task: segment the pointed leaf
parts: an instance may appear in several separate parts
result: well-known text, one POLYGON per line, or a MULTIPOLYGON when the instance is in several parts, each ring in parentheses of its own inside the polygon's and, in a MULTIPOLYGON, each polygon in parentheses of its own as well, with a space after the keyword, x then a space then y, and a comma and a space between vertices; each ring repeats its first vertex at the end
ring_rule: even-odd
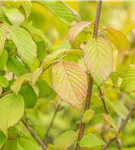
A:
POLYGON ((84 49, 84 58, 89 71, 90 71, 97 84, 100 85, 107 79, 112 71, 113 67, 113 54, 111 48, 105 40, 101 38, 96 39, 92 38, 87 42, 87 43, 84 49))
POLYGON ((92 134, 89 134, 83 137, 81 141, 80 142, 80 146, 83 147, 87 148, 91 148, 99 146, 106 144, 95 135, 91 133, 92 134))
POLYGON ((79 65, 73 62, 61 62, 57 64, 53 67, 52 73, 53 71, 53 86, 56 91, 61 98, 65 101, 79 109, 82 107, 82 104, 86 96, 87 90, 87 78, 85 73, 79 65))
POLYGON ((22 59, 24 61, 30 66, 32 66, 37 55, 36 53, 37 49, 36 45, 32 39, 30 35, 25 29, 17 27, 9 26, 9 35, 10 37, 13 41, 17 48, 18 53, 22 59))
POLYGON ((7 129, 12 126, 16 124, 21 118, 23 114, 24 110, 24 102, 22 96, 13 94, 9 94, 0 99, 0 121, 1 119, 0 124, 0 130, 4 133, 6 133, 7 129))
POLYGON ((0 76, 0 86, 4 87, 4 88, 8 86, 9 85, 8 81, 4 76, 0 76))
POLYGON ((4 8, 4 11, 6 16, 10 23, 14 25, 19 26, 23 23, 25 19, 23 14, 16 8, 9 8, 11 9, 7 8, 4 8))
POLYGON ((0 55, 3 49, 4 49, 5 43, 7 36, 7 28, 4 24, 0 24, 0 55))
POLYGON ((21 76, 17 79, 16 80, 11 86, 11 90, 15 93, 18 94, 19 91, 23 83, 28 82, 26 81, 31 81, 31 78, 32 74, 31 73, 27 73, 21 76))
POLYGON ((126 50, 130 49, 130 44, 128 40, 125 35, 121 32, 117 30, 110 28, 106 28, 105 30, 107 31, 107 35, 110 41, 111 41, 115 44, 119 51, 120 50, 126 50))
POLYGON ((73 22, 76 21, 76 17, 80 18, 79 17, 79 16, 77 12, 71 8, 68 8, 70 7, 66 4, 64 3, 66 2, 59 1, 55 1, 51 2, 47 1, 41 1, 40 3, 44 4, 49 10, 53 13, 61 20, 68 25, 69 25, 73 22), (74 13, 74 14, 71 12, 72 10, 74 13), (75 14, 77 15, 74 15, 75 14))
POLYGON ((122 85, 121 86, 121 90, 125 92, 128 92, 129 93, 134 91, 135 89, 135 65, 133 64, 131 64, 126 70, 124 75, 122 85))
POLYGON ((64 149, 64 150, 71 146, 73 143, 75 139, 76 132, 71 130, 72 131, 67 131, 62 134, 54 140, 54 146, 55 148, 61 150, 59 149, 64 149))

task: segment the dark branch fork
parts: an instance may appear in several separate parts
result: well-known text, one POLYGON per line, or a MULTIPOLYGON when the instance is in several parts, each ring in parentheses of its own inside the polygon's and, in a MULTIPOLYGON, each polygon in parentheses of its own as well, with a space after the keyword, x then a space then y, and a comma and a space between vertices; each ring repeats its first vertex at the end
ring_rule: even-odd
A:
MULTIPOLYGON (((93 79, 91 75, 89 73, 88 75, 89 80, 88 83, 88 88, 87 93, 85 106, 84 111, 88 110, 90 108, 91 98, 92 93, 93 79)), ((97 38, 98 33, 98 29, 99 25, 100 15, 102 3, 102 1, 98 1, 96 13, 95 25, 94 26, 93 38, 97 38)), ((84 134, 85 123, 84 125, 81 118, 81 121, 79 129, 78 141, 76 146, 76 150, 80 150, 81 149, 79 143, 82 138, 84 134)))

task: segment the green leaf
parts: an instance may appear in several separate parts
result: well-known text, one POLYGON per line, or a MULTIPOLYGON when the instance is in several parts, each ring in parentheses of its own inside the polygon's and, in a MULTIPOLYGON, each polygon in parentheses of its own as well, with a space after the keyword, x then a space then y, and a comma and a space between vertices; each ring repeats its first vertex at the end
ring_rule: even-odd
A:
POLYGON ((28 18, 31 12, 32 5, 31 1, 21 1, 21 4, 25 11, 26 15, 27 19, 28 18))
POLYGON ((128 92, 129 93, 134 91, 135 89, 135 85, 134 87, 135 83, 135 64, 131 64, 126 70, 124 75, 122 84, 120 88, 121 88, 121 91, 128 92))
POLYGON ((105 40, 101 38, 96 38, 98 39, 91 38, 87 43, 84 49, 84 58, 89 71, 90 71, 97 84, 100 85, 107 79, 112 71, 113 67, 113 54, 111 48, 105 40))
POLYGON ((82 104, 85 99, 87 91, 87 78, 86 74, 81 67, 77 64, 73 62, 60 62, 54 66, 52 70, 53 76, 53 86, 57 93, 62 99, 78 109, 80 109, 82 108, 82 104))
POLYGON ((4 11, 7 18, 12 25, 19 26, 24 22, 25 18, 23 14, 16 8, 5 8, 4 6, 4 11))
POLYGON ((17 79, 16 80, 11 86, 11 90, 15 93, 18 94, 19 91, 23 83, 30 81, 31 81, 31 78, 32 74, 31 73, 27 73, 21 76, 17 79))
POLYGON ((126 50, 130 49, 130 44, 128 40, 125 35, 121 32, 117 30, 110 28, 106 28, 105 30, 107 31, 107 35, 110 41, 114 43, 118 49, 119 50, 126 50))
POLYGON ((4 76, 0 76, 0 86, 4 87, 4 88, 8 86, 9 85, 8 81, 4 76))
POLYGON ((76 16, 79 18, 79 16, 77 12, 71 8, 68 8, 70 7, 66 4, 64 3, 66 2, 59 1, 55 1, 51 2, 47 1, 43 1, 41 2, 40 0, 40 4, 41 3, 44 5, 53 13, 62 21, 66 24, 68 25, 72 24, 72 22, 76 21, 76 16), (77 16, 73 15, 73 13, 71 11, 73 11, 76 15, 77 16))
POLYGON ((80 140, 80 145, 81 147, 92 148, 97 146, 101 146, 105 144, 102 140, 101 140, 95 135, 91 133, 83 137, 81 141, 80 140))
POLYGON ((3 150, 10 150, 8 149, 13 150, 18 150, 17 147, 17 142, 13 140, 10 141, 9 139, 5 144, 3 150))
POLYGON ((0 55, 1 53, 4 48, 6 39, 7 39, 7 35, 8 31, 7 27, 3 24, 0 24, 0 55))
POLYGON ((111 101, 108 99, 106 99, 106 102, 117 114, 124 119, 125 119, 129 112, 127 108, 119 101, 121 100, 111 101))
POLYGON ((36 45, 32 39, 30 35, 25 29, 17 27, 9 26, 9 35, 11 39, 11 41, 12 39, 17 48, 17 51, 19 55, 22 59, 23 61, 27 63, 30 68, 32 66, 37 55, 36 53, 37 49, 36 45))
POLYGON ((83 115, 82 121, 85 125, 86 124, 89 122, 90 122, 90 121, 93 117, 95 113, 93 110, 89 109, 85 111, 83 115))
POLYGON ((31 85, 28 84, 23 86, 22 87, 19 92, 20 95, 22 96, 25 103, 25 107, 28 108, 33 108, 37 101, 37 96, 35 92, 31 86, 31 85))
POLYGON ((75 131, 71 130, 69 131, 67 131, 65 132, 55 139, 53 143, 54 143, 54 148, 61 150, 63 150, 64 148, 64 150, 71 146, 73 143, 75 139, 76 133, 75 131))
POLYGON ((0 131, 0 150, 2 148, 7 139, 6 135, 4 134, 2 134, 4 133, 0 131))
POLYGON ((0 130, 4 133, 6 134, 8 128, 18 123, 18 122, 21 118, 23 114, 24 110, 24 102, 22 96, 13 94, 9 94, 5 96, 0 99, 0 121, 1 119, 0 124, 0 130))
POLYGON ((17 141, 17 150, 42 150, 42 146, 41 148, 36 142, 32 141, 28 140, 30 139, 22 138, 18 138, 17 141))
POLYGON ((7 62, 8 58, 8 54, 6 50, 3 50, 1 54, 0 55, 0 69, 3 70, 7 62))
POLYGON ((13 58, 9 58, 7 62, 7 66, 10 71, 12 72, 18 77, 26 73, 26 68, 24 64, 20 61, 17 59, 13 58))

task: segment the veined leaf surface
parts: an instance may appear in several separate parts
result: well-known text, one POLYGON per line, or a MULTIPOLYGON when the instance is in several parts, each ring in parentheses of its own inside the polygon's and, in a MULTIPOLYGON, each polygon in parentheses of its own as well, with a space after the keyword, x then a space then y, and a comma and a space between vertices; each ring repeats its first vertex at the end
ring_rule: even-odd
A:
POLYGON ((7 34, 7 29, 5 25, 4 24, 0 24, 0 55, 1 53, 1 52, 4 48, 5 43, 7 34))

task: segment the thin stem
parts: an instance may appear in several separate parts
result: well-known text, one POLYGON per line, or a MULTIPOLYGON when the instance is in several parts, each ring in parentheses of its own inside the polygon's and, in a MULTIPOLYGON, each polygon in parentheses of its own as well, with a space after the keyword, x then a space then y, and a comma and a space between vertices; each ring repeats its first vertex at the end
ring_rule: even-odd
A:
MULTIPOLYGON (((93 79, 89 73, 88 78, 89 78, 88 87, 87 93, 85 106, 84 111, 84 112, 90 108, 91 98, 92 93, 93 79)), ((98 33, 98 29, 100 17, 101 8, 102 4, 102 1, 98 1, 96 13, 96 17, 95 22, 93 36, 95 38, 97 38, 98 33)), ((81 117, 81 121, 79 129, 78 142, 77 140, 76 150, 80 150, 81 149, 79 143, 82 138, 84 134, 85 124, 83 124, 82 119, 81 117)))
POLYGON ((24 119, 21 119, 21 121, 31 134, 36 141, 42 146, 43 150, 47 150, 47 147, 43 142, 37 135, 33 129, 31 129, 33 128, 29 126, 24 119))
MULTIPOLYGON (((90 75, 87 76, 89 77, 88 88, 87 93, 85 106, 84 111, 84 112, 90 108, 91 97, 92 93, 93 79, 90 75)), ((82 138, 84 133, 85 123, 84 125, 81 119, 79 134, 78 137, 78 141, 76 146, 76 150, 80 150, 79 142, 82 138)))
MULTIPOLYGON (((100 98, 102 101, 106 114, 110 114, 109 113, 107 106, 105 102, 104 95, 102 92, 100 87, 98 87, 100 95, 100 98)), ((118 138, 118 137, 115 138, 116 142, 117 146, 118 146, 119 150, 122 150, 120 142, 118 138)))
POLYGON ((130 111, 126 118, 119 128, 118 131, 117 135, 113 138, 108 141, 101 149, 102 150, 106 150, 109 146, 114 140, 122 130, 125 126, 133 114, 135 110, 135 104, 132 109, 130 111))
POLYGON ((96 13, 96 17, 95 21, 94 30, 93 37, 96 38, 97 38, 98 32, 99 23, 101 11, 102 4, 102 0, 100 1, 98 1, 98 3, 96 13))
POLYGON ((47 130, 44 138, 44 141, 45 143, 48 136, 49 132, 52 127, 57 114, 61 109, 59 103, 58 106, 56 108, 53 116, 49 126, 47 130))

